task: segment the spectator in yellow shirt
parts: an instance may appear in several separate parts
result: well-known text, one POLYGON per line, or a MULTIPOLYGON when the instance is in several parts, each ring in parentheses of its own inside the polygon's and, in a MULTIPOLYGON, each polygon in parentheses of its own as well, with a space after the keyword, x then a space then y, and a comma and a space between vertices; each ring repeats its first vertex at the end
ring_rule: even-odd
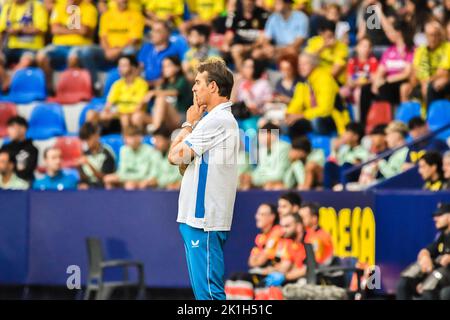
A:
POLYGON ((190 8, 196 18, 201 22, 206 23, 210 22, 223 12, 225 9, 225 5, 224 0, 193 0, 194 8, 190 8))
MULTIPOLYGON (((308 14, 310 14, 312 10, 311 1, 312 0, 294 0, 293 2, 293 6, 294 10, 303 11, 308 14)), ((273 11, 275 6, 275 0, 260 0, 258 4, 259 5, 268 11, 273 11)))
POLYGON ((97 25, 97 11, 94 5, 88 0, 61 0, 56 3, 50 17, 51 32, 53 36, 52 44, 47 46, 38 52, 37 59, 38 65, 46 72, 47 86, 52 89, 52 72, 54 68, 61 68, 67 63, 69 67, 74 67, 78 65, 78 58, 81 48, 93 44, 93 38, 95 29, 97 25))
POLYGON ((191 26, 198 24, 210 24, 225 11, 225 0, 188 0, 187 2, 191 15, 191 19, 185 23, 186 25, 183 30, 188 30, 191 26))
POLYGON ((81 51, 80 56, 81 64, 90 71, 94 86, 98 89, 100 85, 97 81, 97 72, 100 70, 105 71, 117 65, 117 61, 120 56, 124 54, 136 54, 138 50, 142 40, 144 32, 144 17, 140 12, 129 8, 130 0, 113 0, 116 4, 116 8, 109 9, 100 17, 100 27, 99 31, 100 45, 95 45, 84 47, 81 51))
POLYGON ((44 36, 47 30, 47 26, 48 16, 46 10, 40 2, 32 0, 13 0, 5 4, 0 13, 0 49, 3 49, 7 65, 18 63, 21 57, 24 52, 35 52, 44 47, 44 36), (6 46, 2 48, 4 41, 6 46))
POLYGON ((48 14, 40 2, 32 0, 13 0, 5 3, 0 9, 0 90, 7 90, 14 72, 32 65, 35 59, 35 52, 44 46, 44 36, 47 29, 48 14), (7 68, 15 64, 13 73, 7 73, 7 68))
MULTIPOLYGON (((99 12, 99 14, 102 14, 109 10, 113 9, 117 9, 117 2, 114 0, 99 0, 95 3, 97 3, 97 8, 99 12)), ((141 12, 146 1, 147 0, 129 0, 128 5, 128 9, 136 11, 141 12)))
MULTIPOLYGON (((121 78, 114 83, 108 95, 106 104, 104 109, 100 114, 100 119, 102 126, 107 128, 111 126, 113 120, 119 118, 122 131, 126 128, 134 124, 134 115, 140 113, 141 104, 148 90, 148 86, 146 81, 138 75, 138 63, 136 58, 130 55, 120 57, 118 64, 118 67, 121 78)), ((91 120, 93 116, 89 115, 88 119, 91 120)))
POLYGON ((189 10, 191 14, 190 20, 186 21, 179 26, 180 32, 185 36, 191 28, 199 24, 211 26, 214 20, 220 16, 225 10, 225 0, 188 0, 187 3, 189 10))
POLYGON ((450 42, 445 41, 443 32, 443 28, 438 21, 433 20, 425 24, 425 33, 427 40, 427 45, 418 47, 415 52, 413 62, 413 67, 416 81, 418 82, 421 89, 422 96, 428 105, 434 100, 441 99, 450 94, 450 84, 449 80, 450 64, 450 42))
POLYGON ((145 6, 145 12, 147 17, 146 21, 146 25, 151 27, 154 21, 160 20, 167 21, 178 27, 181 24, 184 13, 184 0, 148 0, 145 6))
POLYGON ((320 65, 325 68, 328 69, 339 84, 345 84, 346 80, 346 75, 345 71, 347 62, 348 52, 348 48, 346 44, 336 39, 335 32, 335 23, 329 20, 325 19, 320 22, 318 29, 319 35, 311 38, 308 40, 306 48, 303 50, 307 53, 315 55, 320 58, 320 65))
POLYGON ((319 66, 319 61, 317 57, 307 53, 302 53, 299 59, 299 72, 304 81, 300 81, 296 86, 293 97, 286 111, 286 121, 293 136, 300 134, 305 134, 312 130, 317 133, 322 134, 328 134, 334 132, 337 124, 335 120, 340 121, 339 112, 335 107, 337 104, 339 88, 335 80, 332 76, 328 69, 319 66))

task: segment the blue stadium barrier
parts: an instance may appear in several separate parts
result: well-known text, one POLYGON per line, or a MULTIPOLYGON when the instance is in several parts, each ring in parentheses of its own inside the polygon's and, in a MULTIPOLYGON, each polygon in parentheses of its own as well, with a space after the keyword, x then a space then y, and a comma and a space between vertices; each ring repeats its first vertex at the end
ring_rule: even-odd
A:
POLYGON ((1 191, 0 194, 0 283, 12 285, 15 284, 24 284, 27 278, 28 266, 29 244, 29 193, 25 192, 5 191, 1 191))
MULTIPOLYGON (((89 236, 100 237, 106 245, 107 258, 126 258, 143 261, 145 265, 146 281, 149 287, 189 287, 183 246, 176 221, 178 192, 169 191, 154 191, 92 190, 88 191, 32 191, 24 192, 18 191, 0 192, 0 284, 56 285, 65 286, 68 277, 67 268, 74 264, 81 268, 82 283, 85 283, 87 274, 87 256, 84 239, 89 236)), ((450 192, 400 191, 389 190, 370 192, 302 192, 304 200, 321 202, 321 226, 332 234, 336 253, 342 257, 354 257, 380 267, 382 292, 393 293, 401 270, 416 259, 418 251, 433 240, 436 233, 431 215, 439 201, 450 201, 450 192)), ((254 219, 255 211, 261 202, 276 202, 281 192, 254 191, 237 193, 233 227, 225 249, 226 273, 246 270, 247 259, 257 232, 254 219)))
MULTIPOLYGON (((343 175, 348 176, 355 171, 360 170, 365 166, 373 162, 377 161, 381 159, 385 159, 391 155, 395 152, 405 147, 410 147, 429 140, 450 131, 450 121, 449 123, 450 116, 445 118, 444 123, 441 127, 436 128, 424 136, 420 137, 415 140, 413 140, 409 137, 404 145, 398 147, 393 149, 390 149, 365 162, 361 164, 355 165, 344 171, 343 175)), ((446 112, 450 111, 443 111, 442 113, 444 117, 446 112)), ((449 104, 450 107, 450 101, 449 104)))
POLYGON ((394 190, 405 189, 421 189, 424 183, 424 182, 420 175, 418 171, 418 167, 416 166, 408 170, 388 179, 382 181, 370 187, 369 189, 385 190, 386 189, 394 190))

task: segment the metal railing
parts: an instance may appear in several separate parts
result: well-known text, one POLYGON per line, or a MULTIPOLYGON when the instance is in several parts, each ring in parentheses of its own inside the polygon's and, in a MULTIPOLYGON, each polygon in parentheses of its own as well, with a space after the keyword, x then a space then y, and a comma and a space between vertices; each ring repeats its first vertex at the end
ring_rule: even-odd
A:
POLYGON ((351 174, 361 169, 365 166, 371 163, 387 157, 391 155, 397 151, 405 147, 410 147, 418 144, 422 142, 426 141, 447 130, 450 129, 450 123, 449 123, 436 130, 431 131, 426 135, 409 142, 399 147, 392 149, 390 149, 363 163, 358 165, 353 166, 343 172, 344 176, 347 177, 351 174))

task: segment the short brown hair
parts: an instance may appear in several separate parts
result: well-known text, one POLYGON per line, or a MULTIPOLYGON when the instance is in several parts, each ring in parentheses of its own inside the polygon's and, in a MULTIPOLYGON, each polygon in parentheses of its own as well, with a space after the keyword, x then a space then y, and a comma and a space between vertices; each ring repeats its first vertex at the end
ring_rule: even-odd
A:
POLYGON ((136 135, 142 136, 143 134, 142 130, 141 130, 137 127, 132 125, 127 127, 123 130, 123 135, 126 136, 138 136, 136 135))
POLYGON ((220 58, 210 58, 200 63, 196 71, 200 73, 206 72, 208 73, 208 77, 207 81, 209 85, 213 80, 217 85, 219 89, 219 95, 223 97, 230 98, 232 89, 234 84, 234 80, 233 73, 228 69, 224 60, 220 58))
POLYGON ((96 134, 100 134, 100 129, 98 125, 88 122, 87 122, 83 124, 83 125, 80 129, 79 134, 79 138, 82 140, 86 140, 95 135, 96 134))

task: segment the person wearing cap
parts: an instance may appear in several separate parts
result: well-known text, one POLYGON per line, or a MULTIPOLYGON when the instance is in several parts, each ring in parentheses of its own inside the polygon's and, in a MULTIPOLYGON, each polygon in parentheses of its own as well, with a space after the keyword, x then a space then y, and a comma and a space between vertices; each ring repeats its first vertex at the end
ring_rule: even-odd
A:
POLYGON ((450 285, 450 203, 440 203, 437 210, 433 214, 433 218, 436 228, 440 232, 435 241, 420 251, 417 258, 417 261, 402 272, 401 277, 397 286, 397 299, 402 300, 411 300, 415 296, 420 296, 424 299, 439 299, 448 297, 448 288, 450 285))
POLYGON ((26 135, 28 127, 28 123, 25 118, 18 116, 14 116, 9 119, 7 123, 7 131, 10 142, 4 145, 2 149, 10 152, 11 156, 15 158, 15 172, 18 177, 29 182, 34 181, 34 171, 37 167, 38 155, 38 149, 33 144, 32 140, 27 138, 26 135))

